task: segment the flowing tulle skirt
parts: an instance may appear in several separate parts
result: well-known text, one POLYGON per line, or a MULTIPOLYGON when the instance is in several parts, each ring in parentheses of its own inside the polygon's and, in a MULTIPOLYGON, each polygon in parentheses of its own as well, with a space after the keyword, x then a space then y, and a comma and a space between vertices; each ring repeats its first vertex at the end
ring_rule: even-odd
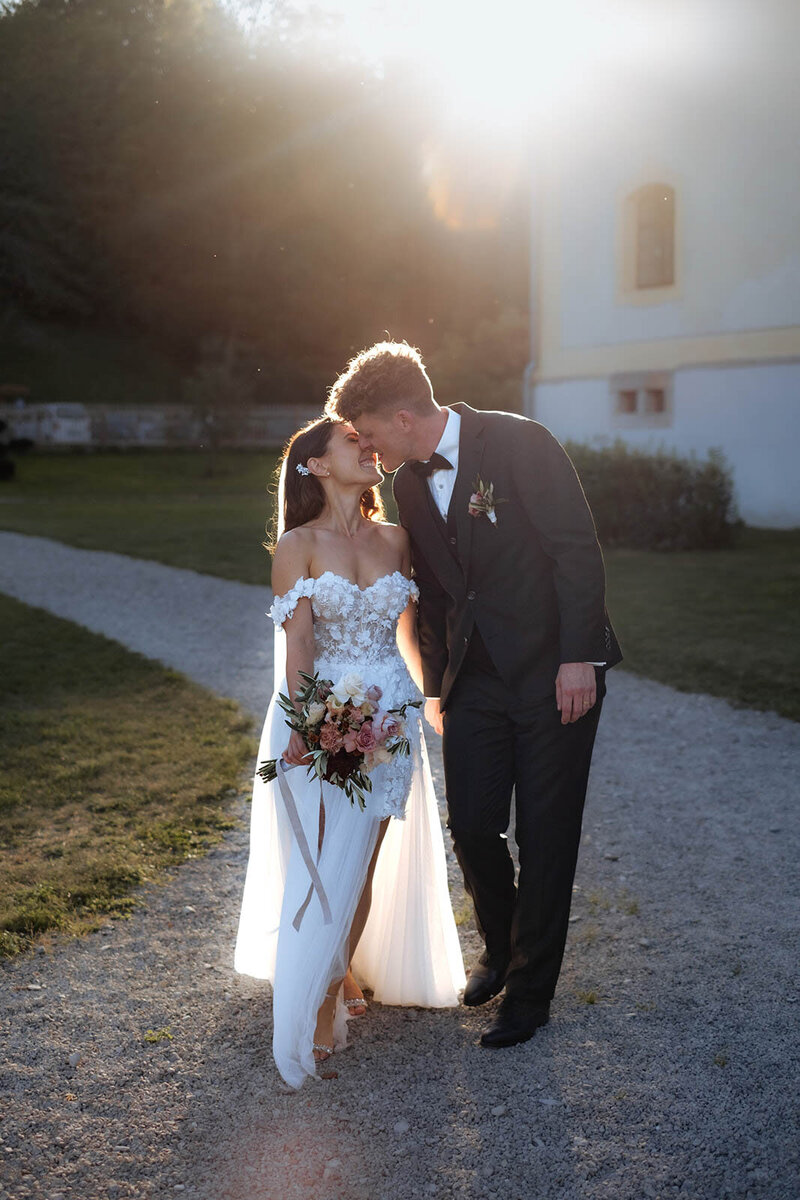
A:
MULTIPOLYGON (((269 980, 273 986, 273 1053, 281 1076, 294 1088, 315 1072, 312 1045, 317 1013, 331 981, 342 977, 347 969, 349 932, 377 841, 382 815, 381 768, 376 769, 365 812, 350 804, 340 789, 323 783, 324 835, 319 848, 320 783, 300 767, 286 774, 307 844, 313 853, 330 906, 331 922, 326 924, 317 894, 311 897, 297 929, 292 925, 308 894, 310 877, 297 846, 277 783, 265 784, 256 775, 252 803, 250 853, 234 961, 237 972, 269 980)), ((443 1007, 454 1005, 466 978, 449 896, 441 825, 420 720, 410 709, 407 730, 411 745, 411 787, 404 820, 390 820, 378 857, 373 884, 371 912, 352 964, 355 975, 383 1004, 443 1007)), ((259 748, 259 760, 278 757, 288 740, 284 715, 272 698, 259 748)), ((333 1033, 337 1049, 346 1043, 346 1010, 340 996, 333 1033)))

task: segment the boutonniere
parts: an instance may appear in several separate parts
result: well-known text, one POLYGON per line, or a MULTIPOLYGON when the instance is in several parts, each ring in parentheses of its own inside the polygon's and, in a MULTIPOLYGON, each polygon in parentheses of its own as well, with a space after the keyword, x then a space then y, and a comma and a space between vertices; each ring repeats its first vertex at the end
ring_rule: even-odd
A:
POLYGON ((474 489, 469 501, 468 512, 473 518, 485 514, 493 526, 497 524, 496 506, 507 501, 494 497, 494 484, 490 482, 484 482, 479 476, 473 485, 474 489))

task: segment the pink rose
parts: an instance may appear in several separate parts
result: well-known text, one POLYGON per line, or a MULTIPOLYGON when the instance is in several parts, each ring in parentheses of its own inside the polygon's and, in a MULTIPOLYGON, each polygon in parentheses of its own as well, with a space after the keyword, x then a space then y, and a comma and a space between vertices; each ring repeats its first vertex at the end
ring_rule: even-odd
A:
POLYGON ((374 714, 372 719, 373 731, 377 744, 382 744, 385 738, 381 731, 381 725, 383 720, 387 714, 385 711, 379 708, 374 714))
POLYGON ((326 722, 322 726, 320 733, 320 745, 322 749, 329 753, 335 754, 342 748, 343 740, 335 724, 326 722))
POLYGON ((357 749, 357 741, 360 731, 356 729, 351 729, 346 732, 343 738, 343 749, 349 754, 355 753, 357 749))
POLYGON ((385 739, 386 738, 397 736, 401 731, 401 724, 397 716, 391 713, 386 713, 381 722, 381 731, 385 739))
POLYGON ((376 707, 382 696, 382 689, 377 685, 372 685, 366 689, 365 698, 376 707))
POLYGON ((364 714, 359 707, 356 707, 351 704, 347 704, 344 709, 342 715, 347 719, 350 724, 360 725, 364 719, 364 714))
POLYGON ((374 751, 377 745, 373 728, 372 722, 365 721, 358 732, 355 743, 357 750, 364 754, 374 751))
POLYGON ((395 715, 382 710, 378 710, 373 719, 373 725, 377 743, 382 745, 389 737, 395 736, 401 731, 400 723, 395 715))

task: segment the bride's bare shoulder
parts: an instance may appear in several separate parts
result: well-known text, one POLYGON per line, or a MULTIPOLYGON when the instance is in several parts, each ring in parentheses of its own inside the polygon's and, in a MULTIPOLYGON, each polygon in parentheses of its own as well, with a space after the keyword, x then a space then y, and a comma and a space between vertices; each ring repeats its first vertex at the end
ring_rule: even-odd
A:
POLYGON ((379 535, 391 560, 398 564, 398 568, 409 577, 411 573, 411 559, 410 540, 407 532, 401 525, 394 525, 387 522, 380 522, 378 530, 379 535))
POLYGON ((282 583, 286 582, 289 587, 300 578, 309 576, 314 543, 313 532, 306 527, 299 527, 283 533, 276 545, 273 557, 272 568, 273 588, 276 578, 282 583))
POLYGON ((312 546, 314 542, 314 531, 306 525, 284 532, 278 540, 275 549, 275 558, 291 556, 304 551, 312 546))
POLYGON ((409 546, 409 538, 407 532, 402 526, 383 521, 375 522, 382 538, 391 546, 398 549, 403 550, 409 546))

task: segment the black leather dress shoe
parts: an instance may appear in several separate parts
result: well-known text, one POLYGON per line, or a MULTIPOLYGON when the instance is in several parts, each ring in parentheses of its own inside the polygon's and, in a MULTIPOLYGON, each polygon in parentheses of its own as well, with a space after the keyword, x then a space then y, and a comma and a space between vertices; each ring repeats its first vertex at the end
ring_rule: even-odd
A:
POLYGON ((549 1021, 549 1004, 541 1004, 508 995, 503 998, 494 1020, 481 1035, 480 1042, 482 1046, 490 1048, 500 1048, 515 1045, 526 1041, 533 1037, 538 1029, 549 1021))
POLYGON ((504 985, 507 966, 500 969, 479 963, 470 972, 469 978, 464 991, 463 1003, 467 1006, 478 1006, 487 1002, 501 991, 504 985))

